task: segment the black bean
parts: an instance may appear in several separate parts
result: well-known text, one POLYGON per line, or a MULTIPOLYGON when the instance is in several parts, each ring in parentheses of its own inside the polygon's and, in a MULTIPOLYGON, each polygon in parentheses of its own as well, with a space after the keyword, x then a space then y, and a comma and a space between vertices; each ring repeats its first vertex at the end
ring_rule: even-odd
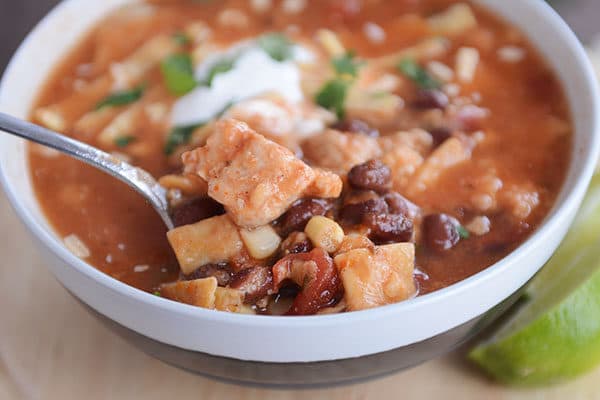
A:
POLYGON ((388 206, 390 214, 410 216, 411 214, 409 205, 409 201, 397 192, 387 192, 383 197, 388 206))
POLYGON ((452 133, 452 130, 446 127, 438 127, 436 128, 430 129, 429 132, 432 136, 434 145, 434 147, 438 147, 441 144, 446 140, 451 137, 452 133))
POLYGON ((290 254, 293 254, 309 252, 313 247, 310 241, 306 235, 302 232, 293 232, 281 243, 281 252, 284 257, 290 254))
POLYGON ((340 211, 339 218, 345 223, 349 225, 355 225, 361 223, 367 214, 372 214, 377 215, 389 213, 387 203, 381 198, 373 198, 357 203, 350 203, 343 206, 340 211))
POLYGON ((381 193, 389 189, 391 185, 391 172, 390 168, 379 160, 371 160, 353 167, 348 174, 348 181, 354 188, 364 190, 372 190, 381 193))
POLYGON ((408 242, 412 240, 413 234, 413 225, 412 220, 403 215, 383 214, 367 214, 363 220, 363 222, 371 231, 368 237, 377 244, 400 242, 408 242))
POLYGON ((201 279, 209 277, 216 277, 219 286, 227 286, 231 280, 232 274, 231 269, 227 263, 221 263, 219 264, 207 264, 200 267, 191 273, 187 275, 183 275, 182 278, 184 280, 190 280, 201 279))
POLYGON ((257 266, 257 267, 248 268, 240 271, 233 276, 230 285, 231 288, 238 289, 244 293, 246 303, 251 303, 269 294, 273 287, 273 279, 271 269, 268 267, 257 266))
POLYGON ((449 104, 449 99, 447 95, 443 92, 439 90, 435 89, 428 89, 424 90, 420 90, 417 94, 416 98, 413 103, 415 107, 425 109, 445 109, 449 104))
POLYGON ((286 237, 292 231, 303 231, 309 220, 314 216, 324 216, 331 206, 326 200, 310 198, 299 200, 293 204, 291 208, 279 219, 277 225, 286 237))
POLYGON ((452 248, 460 241, 460 236, 457 227, 459 226, 459 222, 454 218, 446 214, 432 214, 425 217, 423 221, 423 233, 425 241, 428 247, 436 251, 442 252, 452 248))
POLYGON ((340 131, 354 133, 363 134, 370 137, 378 138, 380 134, 378 130, 372 127, 367 123, 361 120, 357 119, 349 119, 347 120, 341 121, 335 124, 333 128, 340 131))
POLYGON ((222 205, 209 198, 198 198, 176 207, 171 210, 171 214, 175 227, 195 223, 201 220, 215 216, 224 214, 225 211, 222 205))

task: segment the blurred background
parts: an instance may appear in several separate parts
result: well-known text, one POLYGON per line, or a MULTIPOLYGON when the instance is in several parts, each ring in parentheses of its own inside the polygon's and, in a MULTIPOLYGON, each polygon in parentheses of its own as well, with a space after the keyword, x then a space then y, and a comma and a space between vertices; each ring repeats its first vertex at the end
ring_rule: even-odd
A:
MULTIPOLYGON (((4 71, 6 64, 26 34, 52 7, 60 2, 59 0, 0 0, 0 72, 4 71)), ((589 43, 600 31, 600 25, 598 25, 598 17, 600 13, 600 0, 550 0, 549 2, 554 6, 574 29, 579 36, 584 42, 589 43)))

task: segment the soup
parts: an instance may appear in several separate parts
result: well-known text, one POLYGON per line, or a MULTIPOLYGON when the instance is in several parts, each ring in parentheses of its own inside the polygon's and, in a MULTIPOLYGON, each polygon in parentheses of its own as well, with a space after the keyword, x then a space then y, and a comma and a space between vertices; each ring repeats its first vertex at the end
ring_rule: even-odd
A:
POLYGON ((550 210, 563 183, 571 149, 572 127, 567 102, 556 77, 521 32, 474 3, 445 0, 326 0, 180 1, 137 2, 117 10, 88 33, 52 74, 32 112, 31 120, 103 149, 152 173, 166 189, 176 228, 168 232, 154 210, 127 186, 80 162, 33 144, 29 153, 34 188, 45 214, 71 251, 105 273, 142 290, 180 302, 223 311, 280 315, 305 315, 360 310, 399 302, 446 287, 485 269, 511 252, 534 231, 550 210))

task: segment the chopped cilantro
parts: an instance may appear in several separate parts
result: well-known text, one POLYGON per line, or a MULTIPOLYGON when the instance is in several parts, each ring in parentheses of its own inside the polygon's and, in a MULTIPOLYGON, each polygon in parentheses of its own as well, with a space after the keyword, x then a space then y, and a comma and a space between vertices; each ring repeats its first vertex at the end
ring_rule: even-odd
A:
POLYGON ((470 233, 466 228, 461 225, 457 225, 456 229, 461 239, 467 239, 470 237, 470 233))
POLYGON ((168 90, 173 94, 179 96, 185 95, 196 87, 197 83, 195 79, 191 57, 187 54, 173 54, 161 62, 161 72, 168 90))
POLYGON ((155 291, 154 290, 153 295, 160 297, 162 297, 161 293, 159 292, 161 291, 155 291))
POLYGON ((96 104, 95 110, 98 110, 106 107, 119 106, 129 104, 134 102, 140 99, 145 89, 145 85, 140 85, 131 89, 115 92, 109 95, 105 98, 96 104))
POLYGON ((193 124, 195 125, 182 126, 178 126, 173 128, 170 132, 167 139, 165 146, 164 151, 166 155, 171 155, 175 150, 180 145, 188 143, 194 130, 195 130, 204 124, 193 124))
POLYGON ((191 43, 191 39, 188 35, 183 32, 175 32, 172 37, 175 42, 179 45, 182 46, 186 46, 190 44, 191 43))
POLYGON ((136 140, 136 137, 132 136, 122 136, 115 138, 114 143, 117 147, 125 147, 136 140))
POLYGON ((214 79, 217 75, 230 71, 233 67, 234 62, 233 60, 223 59, 218 62, 214 65, 212 67, 209 71, 205 80, 203 84, 207 86, 211 86, 214 79))
POLYGON ((293 44, 285 35, 278 33, 269 33, 262 36, 258 39, 258 45, 273 59, 280 62, 284 61, 293 57, 293 44))
POLYGON ((344 106, 347 93, 351 82, 340 78, 336 78, 327 82, 317 94, 315 99, 316 103, 325 108, 335 112, 338 118, 342 119, 345 113, 344 106))
POLYGON ((332 64, 337 74, 343 76, 349 76, 354 78, 358 75, 358 71, 362 63, 355 59, 355 55, 353 51, 349 51, 341 56, 333 58, 332 64))
POLYGON ((420 87, 424 89, 432 89, 439 88, 442 84, 432 76, 422 67, 415 61, 409 58, 405 58, 398 64, 397 68, 407 77, 420 87))

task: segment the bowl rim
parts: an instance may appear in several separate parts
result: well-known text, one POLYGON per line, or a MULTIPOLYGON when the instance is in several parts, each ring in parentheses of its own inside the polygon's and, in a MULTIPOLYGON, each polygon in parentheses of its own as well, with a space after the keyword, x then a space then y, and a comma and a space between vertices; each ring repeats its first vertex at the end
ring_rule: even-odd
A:
MULTIPOLYGON (((557 28, 557 35, 562 36, 575 51, 576 57, 572 62, 583 75, 585 80, 592 85, 590 100, 597 112, 589 116, 593 130, 590 134, 589 146, 584 149, 582 156, 585 160, 585 166, 577 174, 577 179, 571 191, 565 195, 564 201, 553 208, 534 232, 514 250, 502 259, 483 270, 469 277, 442 289, 401 302, 366 310, 337 314, 288 317, 237 314, 205 309, 161 298, 128 285, 100 271, 90 264, 76 257, 62 246, 60 238, 56 233, 45 229, 37 224, 32 214, 20 204, 17 191, 8 180, 4 169, 0 167, 0 181, 14 210, 32 233, 66 264, 105 288, 157 308, 189 318, 220 322, 233 322, 242 326, 257 326, 265 328, 328 325, 350 320, 378 320, 400 311, 411 312, 411 310, 468 291, 482 280, 490 279, 501 274, 523 255, 529 248, 543 245, 543 238, 558 227, 572 210, 576 209, 591 179, 600 150, 600 121, 598 111, 600 107, 600 96, 595 84, 596 80, 593 69, 581 44, 569 27, 555 11, 542 0, 538 0, 528 5, 535 8, 540 17, 557 28)), ((35 27, 26 37, 12 57, 0 81, 0 104, 7 101, 7 82, 15 73, 17 61, 23 57, 24 50, 35 40, 42 26, 53 24, 55 19, 68 4, 77 0, 66 0, 54 7, 35 27)), ((570 161, 569 167, 573 166, 574 159, 570 161)), ((561 193, 568 183, 564 182, 561 193)))

